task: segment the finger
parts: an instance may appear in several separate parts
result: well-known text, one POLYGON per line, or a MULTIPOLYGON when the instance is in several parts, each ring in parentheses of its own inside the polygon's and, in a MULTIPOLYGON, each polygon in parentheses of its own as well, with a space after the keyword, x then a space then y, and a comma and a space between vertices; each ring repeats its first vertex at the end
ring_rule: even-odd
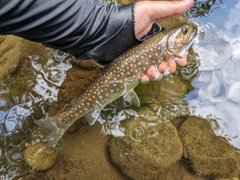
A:
POLYGON ((145 84, 149 83, 150 80, 148 76, 146 75, 145 75, 141 77, 140 82, 141 84, 145 84))
POLYGON ((161 80, 163 76, 163 74, 159 72, 157 67, 155 66, 151 66, 147 71, 146 75, 151 79, 154 80, 161 80))
POLYGON ((163 73, 164 72, 169 68, 167 61, 163 61, 165 62, 161 62, 158 67, 159 72, 163 73))
POLYGON ((177 66, 175 61, 173 60, 168 60, 166 61, 165 61, 159 64, 158 68, 159 72, 163 73, 167 71, 170 73, 174 73, 176 70, 177 66))
POLYGON ((168 68, 169 66, 168 70, 170 73, 174 73, 176 70, 177 66, 175 61, 173 60, 168 60, 167 62, 168 64, 168 68))

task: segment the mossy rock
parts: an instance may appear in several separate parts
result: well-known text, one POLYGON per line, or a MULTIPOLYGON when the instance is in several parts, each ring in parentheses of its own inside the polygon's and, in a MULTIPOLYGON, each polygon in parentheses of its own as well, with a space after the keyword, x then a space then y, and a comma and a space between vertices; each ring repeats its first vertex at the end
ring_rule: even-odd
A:
POLYGON ((210 125, 208 121, 202 118, 194 116, 190 116, 179 126, 179 134, 184 146, 184 157, 188 159, 191 163, 191 167, 195 173, 201 176, 208 176, 216 178, 221 177, 232 177, 233 173, 237 172, 235 157, 235 151, 233 147, 225 138, 216 136, 212 130, 210 125))
POLYGON ((121 170, 125 174, 133 179, 157 179, 160 173, 165 171, 171 166, 177 162, 181 157, 183 152, 183 148, 177 131, 175 127, 170 123, 164 122, 149 109, 147 108, 143 108, 138 112, 139 116, 126 121, 124 125, 125 131, 125 136, 121 138, 111 137, 109 147, 110 156, 112 160, 121 170))
POLYGON ((46 170, 52 167, 55 162, 56 158, 56 153, 55 153, 53 148, 44 143, 36 143, 38 144, 31 145, 26 148, 24 152, 24 158, 26 163, 31 167, 37 170, 41 171, 46 170))

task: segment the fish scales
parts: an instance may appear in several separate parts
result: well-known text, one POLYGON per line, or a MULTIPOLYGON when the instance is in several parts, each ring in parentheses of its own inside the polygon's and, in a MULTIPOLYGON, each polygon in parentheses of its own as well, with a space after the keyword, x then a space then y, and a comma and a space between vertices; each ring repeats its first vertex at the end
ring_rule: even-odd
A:
POLYGON ((58 115, 39 120, 36 123, 41 126, 41 127, 50 131, 48 138, 48 142, 51 146, 55 146, 69 126, 70 126, 79 118, 86 115, 87 118, 93 121, 90 124, 94 123, 103 107, 122 96, 126 95, 136 87, 140 79, 146 72, 147 68, 158 64, 169 56, 174 56, 189 44, 196 35, 196 25, 191 23, 175 27, 174 27, 159 33, 151 37, 135 47, 134 47, 116 59, 103 75, 96 80, 87 90, 83 92, 74 105, 68 110, 58 115))
POLYGON ((131 83, 128 87, 127 81, 132 78, 133 82, 139 81, 139 80, 143 75, 148 67, 159 63, 164 59, 160 55, 161 55, 163 48, 161 49, 159 45, 162 42, 156 41, 149 44, 148 43, 140 44, 142 45, 134 48, 123 56, 122 56, 108 69, 104 75, 95 81, 79 98, 76 104, 69 110, 65 114, 60 115, 58 123, 62 126, 68 123, 75 117, 79 117, 92 111, 93 105, 94 103, 96 107, 94 109, 98 108, 98 106, 102 107, 106 106, 109 102, 109 99, 114 100, 120 97, 128 90, 132 89, 131 83), (137 51, 142 47, 143 47, 141 51, 137 51), (147 47, 143 45, 147 44, 147 47))

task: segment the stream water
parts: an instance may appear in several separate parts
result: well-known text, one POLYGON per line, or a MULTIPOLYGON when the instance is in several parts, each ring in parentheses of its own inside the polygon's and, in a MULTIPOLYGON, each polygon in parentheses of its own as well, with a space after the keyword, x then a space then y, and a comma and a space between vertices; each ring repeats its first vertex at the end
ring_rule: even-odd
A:
POLYGON ((216 134, 226 137, 235 147, 240 148, 240 123, 239 119, 240 115, 240 73, 239 69, 240 65, 240 22, 238 18, 240 14, 239 10, 240 6, 240 2, 237 0, 226 1, 228 0, 219 1, 209 1, 208 6, 213 5, 212 6, 209 11, 204 13, 200 17, 198 14, 198 8, 203 9, 207 7, 207 5, 203 5, 208 1, 199 1, 204 3, 191 11, 190 10, 192 18, 190 20, 198 23, 201 31, 204 33, 201 39, 197 39, 193 46, 194 51, 198 54, 198 58, 200 62, 199 71, 197 75, 192 82, 195 89, 188 94, 186 98, 189 104, 193 109, 192 114, 201 116, 209 119, 216 134), (216 4, 210 4, 214 2, 216 4))
MULTIPOLYGON (((196 57, 200 64, 194 78, 191 83, 194 89, 187 94, 185 99, 188 103, 191 115, 196 115, 208 119, 215 133, 220 136, 226 137, 233 146, 240 149, 240 69, 240 23, 239 19, 240 15, 240 4, 239 0, 197 0, 192 8, 185 14, 194 22, 198 23, 200 35, 194 41, 192 47, 196 57)), ((25 142, 25 137, 32 132, 32 122, 36 113, 39 111, 41 116, 45 111, 45 107, 50 105, 57 100, 59 89, 66 76, 66 71, 72 67, 68 55, 64 53, 47 49, 50 55, 49 59, 42 59, 37 53, 28 55, 30 64, 27 66, 21 65, 21 69, 17 77, 13 74, 1 79, 0 80, 0 157, 0 179, 10 179, 26 171, 33 171, 23 161, 20 151, 12 154, 11 149, 15 148, 18 143, 25 142)))

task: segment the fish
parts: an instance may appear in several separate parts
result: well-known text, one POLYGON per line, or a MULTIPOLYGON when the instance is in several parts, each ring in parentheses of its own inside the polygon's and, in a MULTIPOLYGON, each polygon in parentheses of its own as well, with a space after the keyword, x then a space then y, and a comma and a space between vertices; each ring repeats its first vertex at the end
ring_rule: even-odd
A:
POLYGON ((42 128, 47 130, 49 133, 47 137, 49 146, 55 147, 65 132, 75 121, 81 117, 85 117, 89 124, 93 125, 98 118, 102 109, 115 100, 121 97, 126 101, 136 106, 140 106, 140 102, 134 90, 134 89, 139 83, 140 79, 146 72, 149 67, 158 65, 161 62, 171 57, 179 57, 178 53, 189 46, 197 33, 197 25, 191 22, 181 25, 172 27, 156 34, 147 39, 143 42, 124 53, 116 59, 113 62, 103 74, 101 77, 100 77, 84 91, 76 101, 74 105, 67 110, 61 113, 51 117, 47 117, 36 121, 36 124, 42 128))

